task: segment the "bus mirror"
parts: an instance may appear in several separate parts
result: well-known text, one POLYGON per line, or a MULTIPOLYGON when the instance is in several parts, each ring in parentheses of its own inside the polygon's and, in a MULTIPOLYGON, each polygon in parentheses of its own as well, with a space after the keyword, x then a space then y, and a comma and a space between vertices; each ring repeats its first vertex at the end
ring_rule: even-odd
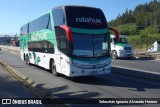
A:
POLYGON ((115 33, 116 37, 116 41, 119 41, 120 34, 119 33, 117 30, 111 27, 109 27, 109 31, 110 30, 115 33))
POLYGON ((64 29, 66 32, 67 38, 68 36, 68 41, 70 41, 71 43, 72 39, 72 36, 71 31, 69 27, 65 25, 61 25, 60 27, 64 29))

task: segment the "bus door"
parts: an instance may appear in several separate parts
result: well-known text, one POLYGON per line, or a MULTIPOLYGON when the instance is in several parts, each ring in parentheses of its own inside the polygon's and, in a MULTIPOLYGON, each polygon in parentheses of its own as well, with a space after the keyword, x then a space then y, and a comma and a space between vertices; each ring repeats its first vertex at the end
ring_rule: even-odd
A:
POLYGON ((68 58, 68 39, 65 29, 61 28, 59 28, 56 33, 58 39, 57 40, 58 44, 58 48, 60 53, 60 55, 56 57, 58 57, 58 67, 60 65, 59 71, 60 69, 62 73, 65 73, 66 71, 67 66, 65 65, 67 65, 65 59, 68 58))
POLYGON ((66 59, 69 57, 66 55, 67 51, 67 44, 65 39, 61 39, 60 42, 61 51, 60 58, 60 64, 62 72, 63 73, 67 72, 66 71, 67 66, 66 61, 66 59))
POLYGON ((38 59, 36 60, 41 62, 41 66, 43 66, 45 68, 49 67, 48 66, 49 60, 50 58, 48 54, 49 54, 48 49, 48 45, 49 45, 47 41, 42 41, 41 46, 42 44, 42 52, 40 54, 40 58, 41 59, 37 58, 38 59))

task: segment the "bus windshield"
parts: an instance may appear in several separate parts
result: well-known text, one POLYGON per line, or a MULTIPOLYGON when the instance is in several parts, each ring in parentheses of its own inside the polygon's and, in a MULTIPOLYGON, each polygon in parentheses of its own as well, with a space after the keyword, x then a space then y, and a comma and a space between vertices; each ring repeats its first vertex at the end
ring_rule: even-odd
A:
POLYGON ((109 40, 104 40, 107 39, 108 35, 107 37, 105 34, 96 35, 86 34, 88 35, 83 34, 83 35, 81 34, 73 33, 72 37, 73 39, 73 50, 72 54, 73 56, 84 57, 100 57, 108 55, 108 43, 107 41, 109 40))

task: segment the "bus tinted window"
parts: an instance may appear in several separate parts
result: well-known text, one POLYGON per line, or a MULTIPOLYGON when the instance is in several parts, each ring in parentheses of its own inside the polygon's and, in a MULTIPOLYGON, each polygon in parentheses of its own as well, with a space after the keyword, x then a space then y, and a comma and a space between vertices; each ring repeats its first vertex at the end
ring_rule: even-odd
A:
POLYGON ((62 9, 55 9, 57 10, 53 10, 53 14, 54 26, 57 26, 64 25, 65 22, 64 17, 64 13, 62 9))
POLYGON ((107 27, 107 23, 105 17, 103 13, 100 9, 96 8, 84 7, 73 7, 75 6, 71 7, 71 6, 69 7, 65 7, 66 13, 67 25, 71 27, 89 29, 103 29, 107 27))
POLYGON ((27 34, 28 32, 28 24, 25 25, 21 27, 21 31, 20 34, 27 34))
POLYGON ((47 29, 52 30, 52 28, 50 19, 49 18, 47 29))
POLYGON ((48 48, 48 53, 54 53, 54 45, 50 42, 49 41, 48 48))
POLYGON ((48 28, 50 24, 50 18, 49 14, 45 14, 47 15, 44 15, 33 21, 29 23, 29 31, 30 33, 33 32, 44 29, 48 29, 48 28))
POLYGON ((28 50, 31 51, 37 52, 48 53, 54 53, 54 46, 51 42, 47 41, 37 41, 35 42, 29 42, 28 45, 28 50))

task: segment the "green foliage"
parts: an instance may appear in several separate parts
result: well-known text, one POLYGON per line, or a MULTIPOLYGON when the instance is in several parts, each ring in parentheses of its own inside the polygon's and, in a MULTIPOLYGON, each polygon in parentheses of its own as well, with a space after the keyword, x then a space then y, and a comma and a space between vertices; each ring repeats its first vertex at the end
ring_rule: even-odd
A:
POLYGON ((146 50, 147 48, 148 50, 148 46, 149 46, 155 42, 156 41, 160 41, 160 34, 150 34, 146 35, 132 35, 127 37, 129 43, 133 45, 132 46, 136 49, 138 49, 142 48, 146 50))
MULTIPOLYGON (((119 14, 115 20, 111 20, 109 23, 110 26, 116 27, 120 28, 120 32, 121 31, 127 35, 129 35, 127 34, 131 35, 135 33, 130 33, 130 30, 128 34, 128 31, 125 31, 123 27, 119 27, 119 26, 123 26, 122 25, 126 27, 129 26, 128 28, 130 28, 130 23, 131 23, 137 28, 134 28, 134 31, 136 31, 136 34, 139 34, 139 31, 151 26, 155 28, 158 27, 156 28, 160 29, 160 2, 159 0, 156 0, 152 1, 150 3, 146 3, 141 5, 136 6, 135 10, 132 11, 127 9, 126 10, 122 15, 119 14)), ((132 28, 131 32, 133 30, 132 28)))
POLYGON ((139 32, 138 31, 135 24, 131 23, 127 24, 121 26, 118 26, 117 28, 120 33, 120 34, 125 35, 135 35, 139 32))
POLYGON ((140 30, 140 34, 144 35, 153 34, 158 34, 159 33, 159 29, 155 27, 148 27, 142 30, 140 30))
POLYGON ((155 41, 160 40, 160 0, 153 0, 149 3, 147 3, 140 5, 136 6, 136 7, 133 11, 126 9, 126 11, 121 15, 119 14, 115 20, 111 20, 109 23, 109 25, 115 27, 120 33, 121 34, 125 35, 129 35, 128 38, 129 43, 130 43, 136 48, 142 48, 146 47, 146 48, 150 45, 154 43, 155 41))

